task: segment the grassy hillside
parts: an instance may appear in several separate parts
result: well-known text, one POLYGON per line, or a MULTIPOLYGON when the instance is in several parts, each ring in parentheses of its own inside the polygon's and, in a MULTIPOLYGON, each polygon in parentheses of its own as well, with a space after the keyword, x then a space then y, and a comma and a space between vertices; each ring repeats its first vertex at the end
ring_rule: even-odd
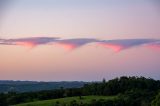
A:
POLYGON ((58 104, 63 106, 63 104, 67 104, 71 102, 72 101, 76 100, 76 102, 81 103, 89 103, 94 100, 98 100, 103 99, 107 100, 108 99, 114 99, 117 97, 115 96, 82 96, 82 99, 79 98, 81 97, 69 97, 57 99, 47 100, 33 102, 20 104, 14 106, 54 106, 55 105, 56 106, 57 102, 58 104))

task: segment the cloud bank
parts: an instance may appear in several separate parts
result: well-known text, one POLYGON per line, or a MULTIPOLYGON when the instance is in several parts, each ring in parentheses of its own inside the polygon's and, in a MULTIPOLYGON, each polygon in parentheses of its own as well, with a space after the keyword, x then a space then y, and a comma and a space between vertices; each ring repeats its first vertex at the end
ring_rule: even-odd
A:
POLYGON ((95 43, 106 48, 109 48, 115 51, 116 52, 123 51, 121 50, 129 49, 133 47, 146 46, 151 47, 160 48, 160 40, 158 39, 124 39, 106 40, 102 40, 90 38, 80 38, 68 39, 64 39, 56 37, 27 37, 29 38, 25 38, 9 39, 0 39, 0 45, 18 45, 30 47, 33 47, 41 45, 59 45, 65 48, 66 49, 72 50, 80 47, 90 43, 95 43))

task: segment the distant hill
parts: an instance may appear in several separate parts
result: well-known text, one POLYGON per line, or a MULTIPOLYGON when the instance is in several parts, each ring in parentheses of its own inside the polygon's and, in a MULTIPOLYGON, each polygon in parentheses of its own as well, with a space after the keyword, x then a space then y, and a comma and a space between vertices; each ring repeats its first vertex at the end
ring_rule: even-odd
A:
POLYGON ((15 92, 29 92, 34 91, 49 90, 58 89, 62 87, 65 88, 77 88, 84 87, 82 86, 88 82, 70 81, 72 82, 67 81, 55 82, 45 82, 29 81, 20 81, 4 80, 0 80, 0 92, 4 92, 3 93, 14 91, 15 92))

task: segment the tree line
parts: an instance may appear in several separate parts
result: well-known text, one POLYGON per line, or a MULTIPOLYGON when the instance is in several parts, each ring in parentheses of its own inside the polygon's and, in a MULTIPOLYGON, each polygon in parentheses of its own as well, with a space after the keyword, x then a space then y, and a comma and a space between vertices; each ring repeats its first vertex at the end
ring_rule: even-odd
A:
POLYGON ((11 92, 6 93, 8 94, 2 93, 0 93, 0 106, 4 106, 13 105, 15 104, 29 102, 41 100, 54 99, 68 97, 78 96, 81 98, 82 96, 93 95, 108 96, 117 95, 117 98, 112 100, 94 100, 89 104, 79 104, 75 101, 70 102, 70 106, 152 106, 160 106, 159 104, 160 98, 160 81, 155 80, 150 78, 140 77, 129 77, 123 76, 123 77, 112 79, 114 80, 105 81, 105 79, 104 78, 102 82, 96 82, 85 84, 83 87, 79 88, 65 88, 65 90, 62 86, 60 89, 54 90, 46 90, 35 92, 27 92, 23 93, 11 92))

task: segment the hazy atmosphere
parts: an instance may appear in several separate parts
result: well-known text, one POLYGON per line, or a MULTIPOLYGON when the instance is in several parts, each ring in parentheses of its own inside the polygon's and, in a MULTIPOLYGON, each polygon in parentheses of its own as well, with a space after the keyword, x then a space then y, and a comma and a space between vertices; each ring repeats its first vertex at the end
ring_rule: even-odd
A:
POLYGON ((160 4, 159 0, 0 0, 0 80, 26 80, 49 81, 70 81, 74 80, 93 81, 102 80, 102 78, 110 79, 124 75, 129 76, 140 76, 149 77, 160 80, 160 8, 160 4))

